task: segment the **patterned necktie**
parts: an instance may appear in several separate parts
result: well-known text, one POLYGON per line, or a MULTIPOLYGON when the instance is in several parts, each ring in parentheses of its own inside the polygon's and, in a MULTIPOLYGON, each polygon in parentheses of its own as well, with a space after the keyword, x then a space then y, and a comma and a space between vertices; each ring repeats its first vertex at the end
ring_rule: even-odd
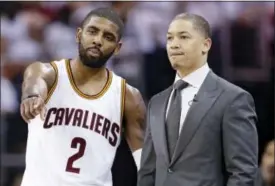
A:
POLYGON ((171 160, 175 149, 179 135, 179 130, 181 114, 181 90, 187 87, 188 85, 188 83, 182 80, 179 80, 174 84, 173 89, 174 90, 171 99, 167 117, 166 122, 167 141, 169 154, 171 160))

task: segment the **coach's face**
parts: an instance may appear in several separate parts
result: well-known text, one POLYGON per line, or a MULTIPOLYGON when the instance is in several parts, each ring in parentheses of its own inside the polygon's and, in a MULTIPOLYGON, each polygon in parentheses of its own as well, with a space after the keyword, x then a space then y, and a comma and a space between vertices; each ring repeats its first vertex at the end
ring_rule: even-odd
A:
POLYGON ((114 54, 118 54, 121 44, 119 41, 118 26, 114 23, 107 19, 102 17, 92 16, 89 21, 85 24, 83 28, 78 28, 77 33, 77 39, 79 50, 79 56, 84 65, 88 66, 92 68, 99 68, 105 65, 108 59, 114 54))
POLYGON ((205 36, 200 32, 193 27, 193 23, 190 21, 182 19, 176 19, 172 21, 169 27, 167 35, 167 43, 166 47, 167 49, 168 57, 173 68, 176 70, 180 68, 185 68, 190 69, 194 67, 199 65, 203 59, 204 55, 206 55, 210 48, 210 42, 209 38, 205 38, 205 36))

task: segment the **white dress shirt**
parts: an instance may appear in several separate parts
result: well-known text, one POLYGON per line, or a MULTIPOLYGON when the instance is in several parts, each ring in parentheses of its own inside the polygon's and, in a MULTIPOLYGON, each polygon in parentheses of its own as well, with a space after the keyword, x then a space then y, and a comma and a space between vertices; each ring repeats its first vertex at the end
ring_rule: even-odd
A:
MULTIPOLYGON (((182 79, 184 81, 188 83, 189 84, 188 87, 187 87, 181 91, 182 101, 181 106, 182 106, 181 113, 180 125, 179 130, 179 134, 181 130, 188 111, 196 94, 197 94, 209 71, 210 69, 207 63, 206 62, 203 66, 191 73, 183 78, 182 79)), ((166 113, 166 119, 167 117, 169 108, 170 108, 171 97, 174 91, 174 89, 171 94, 169 99, 167 108, 166 113)), ((175 80, 175 82, 180 79, 181 79, 177 74, 175 80)))

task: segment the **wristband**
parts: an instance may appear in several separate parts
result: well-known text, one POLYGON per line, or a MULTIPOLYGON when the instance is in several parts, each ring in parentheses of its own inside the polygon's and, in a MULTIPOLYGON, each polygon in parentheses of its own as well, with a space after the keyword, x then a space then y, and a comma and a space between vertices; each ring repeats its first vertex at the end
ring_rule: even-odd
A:
POLYGON ((37 98, 41 96, 38 95, 30 95, 22 99, 23 100, 35 97, 37 98))

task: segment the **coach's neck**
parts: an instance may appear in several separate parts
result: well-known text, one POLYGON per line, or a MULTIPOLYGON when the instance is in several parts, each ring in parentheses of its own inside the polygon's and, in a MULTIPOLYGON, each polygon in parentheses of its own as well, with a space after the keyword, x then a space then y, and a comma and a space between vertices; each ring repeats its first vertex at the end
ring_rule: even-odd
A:
POLYGON ((191 64, 193 64, 189 67, 185 67, 181 66, 176 69, 176 71, 179 77, 182 78, 183 78, 188 75, 200 68, 206 63, 207 59, 203 58, 200 59, 200 60, 192 62, 191 64))

